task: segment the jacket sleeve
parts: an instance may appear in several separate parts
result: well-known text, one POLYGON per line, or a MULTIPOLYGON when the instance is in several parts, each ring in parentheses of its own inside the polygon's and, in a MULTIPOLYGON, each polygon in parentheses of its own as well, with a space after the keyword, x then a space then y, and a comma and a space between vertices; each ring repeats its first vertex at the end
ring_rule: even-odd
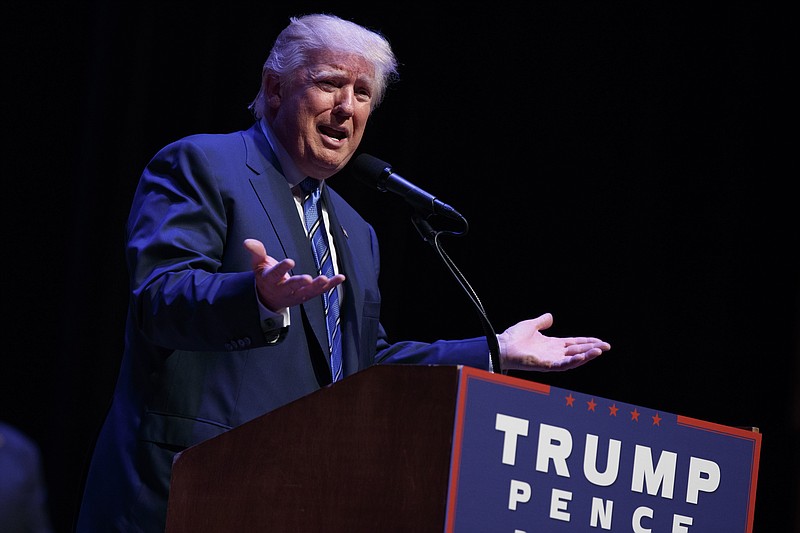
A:
POLYGON ((487 340, 483 338, 476 338, 457 340, 440 340, 430 343, 403 341, 391 344, 385 343, 385 335, 381 334, 376 360, 377 363, 394 364, 464 365, 485 370, 490 370, 490 354, 487 340))
POLYGON ((165 348, 188 350, 228 350, 254 347, 279 340, 277 335, 265 335, 266 325, 261 323, 252 271, 220 272, 226 235, 226 201, 216 175, 202 144, 189 138, 174 143, 161 150, 146 167, 137 187, 128 221, 126 254, 133 294, 133 315, 139 329, 152 342, 165 348))

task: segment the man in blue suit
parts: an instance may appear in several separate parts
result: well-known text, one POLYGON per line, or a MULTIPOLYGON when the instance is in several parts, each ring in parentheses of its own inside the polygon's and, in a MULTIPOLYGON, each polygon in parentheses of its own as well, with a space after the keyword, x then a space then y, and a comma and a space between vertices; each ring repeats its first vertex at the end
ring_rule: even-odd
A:
MULTIPOLYGON (((125 352, 111 408, 98 439, 88 475, 77 531, 164 531, 171 466, 174 454, 332 383, 323 295, 335 290, 340 306, 342 369, 345 377, 376 363, 462 364, 489 370, 489 346, 485 337, 454 341, 389 343, 379 320, 380 307, 378 242, 373 228, 324 181, 345 167, 360 144, 368 118, 397 74, 397 62, 387 41, 379 34, 331 15, 311 15, 294 19, 278 37, 263 68, 262 87, 251 107, 257 120, 250 128, 236 133, 192 135, 164 147, 145 168, 135 194, 127 227, 127 253, 131 290, 125 352), (292 193, 307 176, 319 181, 325 230, 336 271, 326 276, 318 271, 302 216, 302 199, 292 193)), ((549 338, 540 332, 553 322, 547 314, 519 323, 498 335, 501 369, 564 370, 578 366, 608 350, 610 345, 594 337, 549 338)))

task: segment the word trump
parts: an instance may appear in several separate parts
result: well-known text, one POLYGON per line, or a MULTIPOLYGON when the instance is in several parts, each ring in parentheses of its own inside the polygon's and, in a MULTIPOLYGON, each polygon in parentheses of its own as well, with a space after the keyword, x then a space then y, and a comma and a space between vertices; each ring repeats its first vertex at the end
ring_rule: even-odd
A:
MULTIPOLYGON (((655 461, 651 447, 636 444, 632 451, 632 461, 623 461, 623 441, 611 438, 607 439, 605 457, 599 457, 600 436, 586 432, 582 443, 583 451, 581 474, 586 481, 596 487, 608 487, 622 480, 630 480, 630 493, 645 494, 671 500, 675 498, 676 476, 686 475, 685 491, 679 495, 686 503, 697 505, 703 494, 714 493, 720 485, 721 471, 717 462, 693 456, 689 458, 688 469, 678 472, 678 453, 662 450, 655 461), (620 472, 622 463, 630 465, 625 472, 620 472)), ((534 465, 536 473, 554 474, 561 478, 571 478, 570 463, 575 470, 579 455, 569 461, 576 443, 571 432, 563 427, 539 423, 534 465)), ((495 429, 503 434, 501 463, 515 467, 519 459, 518 447, 529 434, 530 420, 498 413, 495 420, 495 429)), ((615 501, 592 497, 589 520, 592 526, 609 530, 615 501)), ((573 496, 571 492, 553 487, 550 496, 550 519, 570 521, 569 504, 573 496)), ((513 478, 509 484, 508 509, 514 511, 531 501, 533 489, 529 482, 513 478)), ((653 509, 640 505, 632 514, 633 531, 645 533, 651 530, 642 525, 642 520, 653 518, 653 509)), ((672 532, 685 532, 693 521, 691 517, 675 514, 672 521, 672 532)))

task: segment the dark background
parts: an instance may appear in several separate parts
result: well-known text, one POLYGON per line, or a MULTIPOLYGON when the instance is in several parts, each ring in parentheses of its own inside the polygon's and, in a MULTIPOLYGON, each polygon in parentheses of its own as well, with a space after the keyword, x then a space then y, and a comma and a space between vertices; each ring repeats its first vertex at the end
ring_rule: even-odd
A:
MULTIPOLYGON (((758 3, 578 2, 531 2, 518 12, 495 2, 468 11, 464 6, 340 9, 334 12, 387 34, 401 63, 401 77, 373 116, 361 149, 391 163, 395 171, 457 208, 471 223, 467 235, 443 239, 443 246, 477 291, 496 330, 547 311, 554 313, 553 336, 595 335, 613 343, 611 353, 568 373, 525 374, 518 377, 731 426, 757 426, 763 434, 755 532, 797 531, 799 419, 797 204, 779 155, 788 152, 788 90, 782 74, 791 69, 781 14, 769 12, 758 3)), ((5 164, 3 314, 6 327, 0 386, 0 417, 35 438, 43 453, 53 520, 61 533, 70 530, 91 445, 111 396, 122 349, 127 277, 123 261, 123 228, 137 178, 150 157, 164 144, 190 133, 235 131, 251 124, 247 106, 258 90, 261 63, 289 15, 331 9, 331 4, 296 3, 294 8, 269 8, 266 3, 95 3, 28 2, 3 16, 5 164)), ((429 245, 419 238, 400 197, 367 189, 344 174, 330 181, 375 226, 382 244, 383 320, 392 340, 470 337, 483 334, 476 313, 429 245)))

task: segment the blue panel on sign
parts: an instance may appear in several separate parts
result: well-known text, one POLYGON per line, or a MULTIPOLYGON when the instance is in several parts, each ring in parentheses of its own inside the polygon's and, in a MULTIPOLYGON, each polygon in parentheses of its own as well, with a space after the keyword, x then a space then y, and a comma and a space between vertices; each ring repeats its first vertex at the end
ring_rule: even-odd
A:
POLYGON ((462 372, 454 444, 447 531, 484 533, 488 531, 516 533, 592 531, 619 531, 692 533, 713 532, 751 532, 761 437, 760 433, 700 421, 630 404, 466 368, 462 372))

